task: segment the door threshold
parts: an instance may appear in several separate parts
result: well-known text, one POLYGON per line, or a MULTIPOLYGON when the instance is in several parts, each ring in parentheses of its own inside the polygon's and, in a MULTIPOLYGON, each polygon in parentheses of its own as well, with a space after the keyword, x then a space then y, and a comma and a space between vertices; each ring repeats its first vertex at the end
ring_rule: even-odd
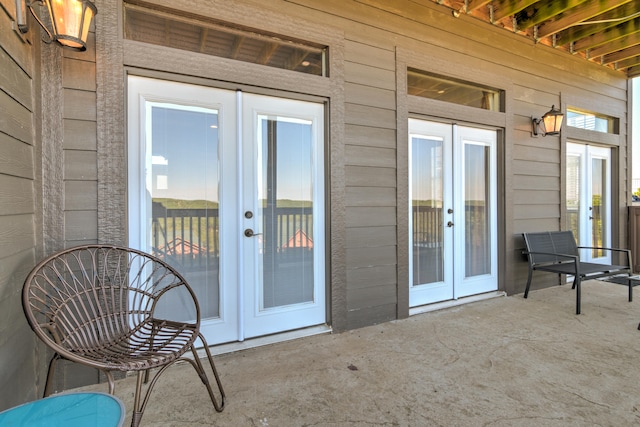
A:
MULTIPOLYGON (((265 336, 253 338, 240 342, 241 341, 210 346, 209 349, 212 355, 219 355, 272 344, 301 338, 316 335, 330 333, 332 332, 332 327, 326 325, 319 325, 265 336)), ((201 348, 198 351, 198 357, 206 357, 205 350, 201 348)))
POLYGON ((492 292, 484 293, 461 298, 454 300, 449 300, 416 307, 410 308, 409 313, 410 316, 435 311, 484 300, 500 297, 507 296, 506 292, 502 291, 494 291, 492 292))

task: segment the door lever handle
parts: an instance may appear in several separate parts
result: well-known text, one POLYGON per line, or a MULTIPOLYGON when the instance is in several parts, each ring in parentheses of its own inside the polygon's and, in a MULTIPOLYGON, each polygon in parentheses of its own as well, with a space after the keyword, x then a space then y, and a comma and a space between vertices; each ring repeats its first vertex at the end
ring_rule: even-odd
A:
POLYGON ((448 221, 447 226, 448 227, 453 227, 454 223, 452 221, 448 221))
POLYGON ((252 237, 260 235, 262 235, 262 233, 253 233, 255 232, 251 229, 249 228, 244 230, 244 235, 247 237, 252 237))

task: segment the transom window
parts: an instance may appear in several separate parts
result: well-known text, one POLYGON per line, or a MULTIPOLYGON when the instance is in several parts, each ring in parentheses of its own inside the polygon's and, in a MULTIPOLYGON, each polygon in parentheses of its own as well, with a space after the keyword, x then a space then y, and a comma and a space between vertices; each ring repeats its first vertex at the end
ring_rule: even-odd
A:
POLYGON ((572 108, 567 108, 567 125, 571 127, 605 133, 618 134, 618 123, 617 119, 609 116, 589 112, 572 108))
POLYGON ((274 34, 259 31, 201 17, 195 18, 180 15, 180 11, 168 10, 152 10, 128 3, 125 6, 125 21, 124 36, 127 39, 230 59, 320 76, 328 76, 327 63, 327 47, 317 44, 274 34))
POLYGON ((436 75, 420 70, 412 68, 407 68, 407 94, 467 106, 493 111, 503 112, 503 91, 498 89, 446 77, 436 75))

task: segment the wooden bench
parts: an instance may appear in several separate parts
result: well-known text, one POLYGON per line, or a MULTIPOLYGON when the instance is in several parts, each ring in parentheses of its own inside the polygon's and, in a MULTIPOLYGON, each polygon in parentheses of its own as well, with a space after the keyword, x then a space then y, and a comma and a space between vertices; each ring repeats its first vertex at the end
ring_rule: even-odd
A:
MULTIPOLYGON (((581 290, 580 286, 582 279, 592 279, 623 274, 632 275, 631 251, 627 249, 586 247, 578 246, 571 231, 556 231, 550 232, 523 233, 527 250, 522 253, 527 255, 529 264, 528 279, 524 295, 527 299, 531 283, 533 271, 538 270, 561 274, 574 276, 572 289, 576 289, 576 314, 580 314, 581 308, 581 290), (580 261, 579 249, 596 249, 620 253, 619 257, 626 254, 627 265, 610 265, 595 263, 589 263, 580 261)), ((628 280, 627 284, 629 288, 629 301, 632 301, 632 280, 628 280)))

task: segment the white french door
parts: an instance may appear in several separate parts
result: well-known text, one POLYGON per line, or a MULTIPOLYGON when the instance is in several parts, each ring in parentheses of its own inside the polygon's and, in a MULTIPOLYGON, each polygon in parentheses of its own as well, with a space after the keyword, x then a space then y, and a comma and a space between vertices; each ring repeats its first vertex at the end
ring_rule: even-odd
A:
MULTIPOLYGON (((210 344, 235 341, 325 323, 324 234, 324 108, 322 104, 271 97, 140 77, 130 76, 128 80, 129 102, 129 244, 164 258, 184 275, 196 293, 201 308, 202 330, 210 344)), ((173 301, 174 309, 181 310, 180 301, 173 301)))
POLYGON ((409 119, 409 225, 410 245, 409 250, 410 306, 417 306, 497 290, 497 214, 496 131, 413 119, 409 119))
MULTIPOLYGON (((611 247, 611 241, 611 150, 607 148, 575 143, 567 143, 567 195, 566 199, 567 225, 568 229, 572 231, 579 245, 593 247, 611 247)), ((582 259, 589 262, 611 263, 611 252, 594 249, 582 249, 580 254, 582 259)))

